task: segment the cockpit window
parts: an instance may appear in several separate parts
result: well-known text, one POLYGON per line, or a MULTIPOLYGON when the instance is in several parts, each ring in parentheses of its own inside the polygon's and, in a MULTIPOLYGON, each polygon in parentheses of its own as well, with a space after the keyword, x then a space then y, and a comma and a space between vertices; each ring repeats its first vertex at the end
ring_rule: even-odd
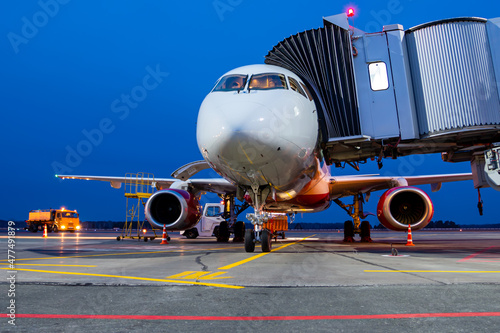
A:
POLYGON ((304 83, 300 82, 300 84, 303 88, 307 95, 310 101, 313 101, 313 98, 310 92, 307 87, 306 87, 304 83))
POLYGON ((222 77, 213 90, 214 91, 238 91, 243 89, 246 83, 248 76, 248 75, 235 74, 233 75, 229 75, 222 77))
POLYGON ((294 78, 290 77, 289 78, 290 86, 291 90, 295 91, 299 93, 305 97, 306 99, 307 97, 305 93, 299 84, 294 78))
POLYGON ((276 73, 269 73, 265 74, 261 74, 253 75, 250 80, 249 89, 252 90, 257 90, 280 89, 287 89, 287 87, 285 75, 276 73))

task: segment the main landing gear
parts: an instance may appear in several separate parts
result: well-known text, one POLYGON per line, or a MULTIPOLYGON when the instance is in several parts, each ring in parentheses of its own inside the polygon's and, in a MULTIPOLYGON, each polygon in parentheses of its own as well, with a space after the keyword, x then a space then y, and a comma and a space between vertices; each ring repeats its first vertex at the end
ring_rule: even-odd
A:
POLYGON ((362 194, 355 194, 354 197, 353 204, 347 205, 342 202, 338 199, 335 199, 334 202, 346 211, 353 219, 353 221, 346 221, 344 224, 344 242, 354 242, 354 235, 359 234, 361 238, 361 242, 372 242, 370 235, 370 225, 368 221, 362 221, 361 223, 361 218, 366 218, 367 214, 364 214, 362 210, 362 205, 364 201, 362 194))

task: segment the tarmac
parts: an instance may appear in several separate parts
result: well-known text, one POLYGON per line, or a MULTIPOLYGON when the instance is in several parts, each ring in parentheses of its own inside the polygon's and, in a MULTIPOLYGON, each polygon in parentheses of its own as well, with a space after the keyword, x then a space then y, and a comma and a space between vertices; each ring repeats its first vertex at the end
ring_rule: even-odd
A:
POLYGON ((245 253, 243 243, 217 243, 215 238, 186 239, 177 233, 171 233, 169 244, 161 244, 161 238, 146 242, 135 239, 116 240, 120 232, 83 231, 76 233, 49 233, 47 238, 18 229, 13 236, 0 231, 1 254, 0 265, 5 277, 0 284, 2 316, 0 327, 2 332, 83 332, 91 330, 111 332, 158 330, 199 332, 209 329, 219 332, 241 331, 314 332, 394 332, 398 331, 483 332, 499 331, 500 321, 500 231, 427 231, 413 232, 414 246, 407 246, 406 232, 372 231, 373 243, 343 243, 343 233, 338 231, 324 232, 288 232, 285 240, 278 238, 273 244, 272 252, 263 254, 258 244, 254 253, 245 253))

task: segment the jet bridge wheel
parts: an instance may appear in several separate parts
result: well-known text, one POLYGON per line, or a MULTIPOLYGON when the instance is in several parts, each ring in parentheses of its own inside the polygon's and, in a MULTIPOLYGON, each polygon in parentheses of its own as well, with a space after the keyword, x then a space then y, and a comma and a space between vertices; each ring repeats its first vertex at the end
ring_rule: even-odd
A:
POLYGON ((343 242, 354 242, 354 225, 352 221, 345 221, 344 226, 344 238, 343 242))
POLYGON ((254 252, 255 248, 255 237, 254 230, 252 229, 249 229, 245 230, 245 240, 244 238, 245 246, 245 251, 248 252, 254 252))
POLYGON ((372 240, 370 236, 370 229, 371 227, 368 221, 362 221, 361 225, 360 226, 360 230, 361 242, 372 242, 372 240))
POLYGON ((267 229, 263 229, 261 234, 261 238, 262 252, 270 252, 272 248, 272 242, 271 242, 273 234, 268 230, 267 229))

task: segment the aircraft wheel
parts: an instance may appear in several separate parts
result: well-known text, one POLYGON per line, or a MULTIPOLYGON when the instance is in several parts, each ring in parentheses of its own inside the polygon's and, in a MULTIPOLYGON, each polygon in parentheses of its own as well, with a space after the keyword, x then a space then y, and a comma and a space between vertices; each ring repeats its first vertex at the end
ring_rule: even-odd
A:
POLYGON ((371 227, 368 221, 362 221, 360 228, 361 233, 360 234, 361 238, 361 242, 372 242, 372 240, 370 236, 370 229, 371 227))
POLYGON ((344 226, 344 242, 354 242, 354 225, 352 221, 345 221, 344 226))
POLYGON ((254 232, 252 229, 249 229, 245 230, 245 240, 244 238, 245 244, 245 251, 248 252, 254 252, 255 248, 255 237, 254 232))
POLYGON ((217 242, 228 242, 229 240, 229 231, 228 224, 225 220, 224 222, 221 222, 219 226, 219 231, 217 239, 217 242))
POLYGON ((270 231, 266 229, 264 229, 261 234, 261 238, 262 252, 270 252, 272 248, 272 242, 271 244, 272 236, 272 235, 270 231))

